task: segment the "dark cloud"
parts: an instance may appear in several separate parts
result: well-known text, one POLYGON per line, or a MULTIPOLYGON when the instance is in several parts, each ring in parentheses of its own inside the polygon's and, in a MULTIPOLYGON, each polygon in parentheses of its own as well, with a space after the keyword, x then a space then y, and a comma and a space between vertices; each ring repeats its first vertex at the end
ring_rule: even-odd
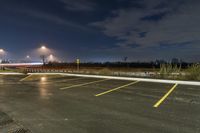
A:
POLYGON ((199 37, 198 38, 200 27, 199 25, 200 21, 199 12, 200 12, 199 8, 200 2, 191 0, 192 1, 185 1, 184 4, 179 2, 179 1, 168 3, 169 4, 164 6, 159 5, 165 0, 154 0, 154 2, 146 0, 143 0, 143 2, 147 7, 143 9, 138 9, 133 7, 132 9, 121 9, 117 11, 117 15, 113 17, 107 17, 104 21, 92 23, 96 26, 102 28, 104 34, 110 37, 114 37, 121 41, 120 46, 130 44, 138 44, 141 46, 146 47, 158 45, 162 43, 170 44, 198 41, 199 37), (146 34, 141 37, 141 33, 145 33, 146 34))
POLYGON ((131 4, 133 4, 132 8, 123 8, 113 11, 114 15, 110 15, 102 21, 92 23, 91 25, 95 26, 101 29, 106 36, 114 38, 118 40, 117 47, 112 50, 107 50, 110 52, 115 51, 119 51, 115 54, 125 54, 133 58, 144 60, 152 60, 156 58, 160 58, 169 59, 175 57, 186 59, 194 61, 199 54, 200 48, 200 41, 199 37, 200 29, 199 22, 200 24, 200 18, 199 14, 200 10, 200 1, 196 0, 140 0, 136 0, 131 4), (134 5, 140 5, 139 8, 134 5))
POLYGON ((164 18, 168 13, 169 12, 162 12, 154 14, 153 14, 146 16, 142 17, 141 20, 144 21, 158 21, 164 18))
POLYGON ((59 0, 65 4, 65 8, 68 10, 75 11, 93 11, 95 9, 96 5, 92 0, 59 0))

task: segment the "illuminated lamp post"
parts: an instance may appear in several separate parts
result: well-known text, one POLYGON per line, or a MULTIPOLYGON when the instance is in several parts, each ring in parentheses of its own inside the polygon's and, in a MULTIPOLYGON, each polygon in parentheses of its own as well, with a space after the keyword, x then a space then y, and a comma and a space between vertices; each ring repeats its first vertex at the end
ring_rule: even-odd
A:
POLYGON ((41 53, 40 57, 42 60, 44 66, 45 64, 45 62, 47 49, 45 46, 41 46, 40 51, 41 49, 41 53))
POLYGON ((5 60, 3 59, 5 54, 5 50, 4 49, 0 49, 0 57, 1 61, 5 60))

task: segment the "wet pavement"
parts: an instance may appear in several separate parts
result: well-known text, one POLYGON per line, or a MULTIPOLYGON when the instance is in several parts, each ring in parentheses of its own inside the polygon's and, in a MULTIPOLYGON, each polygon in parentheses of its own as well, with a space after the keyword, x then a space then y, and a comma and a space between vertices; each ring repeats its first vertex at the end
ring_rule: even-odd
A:
POLYGON ((98 82, 94 82, 102 79, 61 76, 43 76, 45 75, 35 76, 21 81, 19 81, 27 76, 23 75, 17 76, 12 75, 6 76, 1 75, 0 78, 0 120, 4 121, 0 127, 0 133, 8 133, 9 128, 13 127, 13 122, 17 125, 21 125, 24 129, 28 129, 33 133, 85 133, 166 133, 200 133, 200 86, 188 86, 178 85, 176 89, 162 102, 158 108, 153 108, 154 104, 166 94, 173 85, 171 84, 164 84, 141 82, 128 86, 119 89, 101 96, 97 97, 95 95, 109 90, 115 88, 129 84, 132 81, 109 80, 98 82), (72 86, 84 84, 86 85, 78 86, 62 90, 60 88, 72 86), (4 115, 5 120, 1 119, 4 115), (6 124, 3 123, 8 120, 6 124))

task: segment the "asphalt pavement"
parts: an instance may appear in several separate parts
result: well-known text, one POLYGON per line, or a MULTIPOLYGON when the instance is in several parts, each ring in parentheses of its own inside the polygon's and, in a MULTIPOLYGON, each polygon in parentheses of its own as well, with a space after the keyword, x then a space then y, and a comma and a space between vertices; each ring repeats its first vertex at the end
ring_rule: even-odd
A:
POLYGON ((121 80, 90 78, 67 76, 60 76, 56 75, 52 76, 40 75, 27 77, 26 75, 0 75, 0 133, 7 133, 12 129, 13 133, 16 127, 16 131, 20 128, 25 130, 21 132, 43 133, 200 133, 200 86, 192 86, 168 84, 142 82, 121 80))

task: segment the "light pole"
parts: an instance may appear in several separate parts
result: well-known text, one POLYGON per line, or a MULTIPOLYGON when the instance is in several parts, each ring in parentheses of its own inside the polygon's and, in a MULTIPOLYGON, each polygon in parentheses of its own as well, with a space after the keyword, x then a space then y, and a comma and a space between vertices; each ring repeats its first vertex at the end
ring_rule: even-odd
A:
POLYGON ((26 57, 26 61, 29 62, 31 61, 31 58, 28 54, 26 57))
POLYGON ((0 55, 1 63, 4 59, 3 60, 5 53, 4 49, 0 49, 0 55))
MULTIPOLYGON (((2 63, 4 59, 3 60, 5 53, 6 52, 2 49, 0 49, 0 63, 2 63)), ((2 70, 5 68, 1 67, 0 68, 2 70)))
POLYGON ((46 46, 41 46, 40 50, 41 52, 40 58, 42 59, 43 65, 45 65, 45 61, 47 49, 46 46))
POLYGON ((30 59, 30 56, 28 55, 25 57, 28 59, 30 59))
POLYGON ((81 70, 80 69, 80 59, 77 59, 76 61, 77 67, 77 71, 81 70))

